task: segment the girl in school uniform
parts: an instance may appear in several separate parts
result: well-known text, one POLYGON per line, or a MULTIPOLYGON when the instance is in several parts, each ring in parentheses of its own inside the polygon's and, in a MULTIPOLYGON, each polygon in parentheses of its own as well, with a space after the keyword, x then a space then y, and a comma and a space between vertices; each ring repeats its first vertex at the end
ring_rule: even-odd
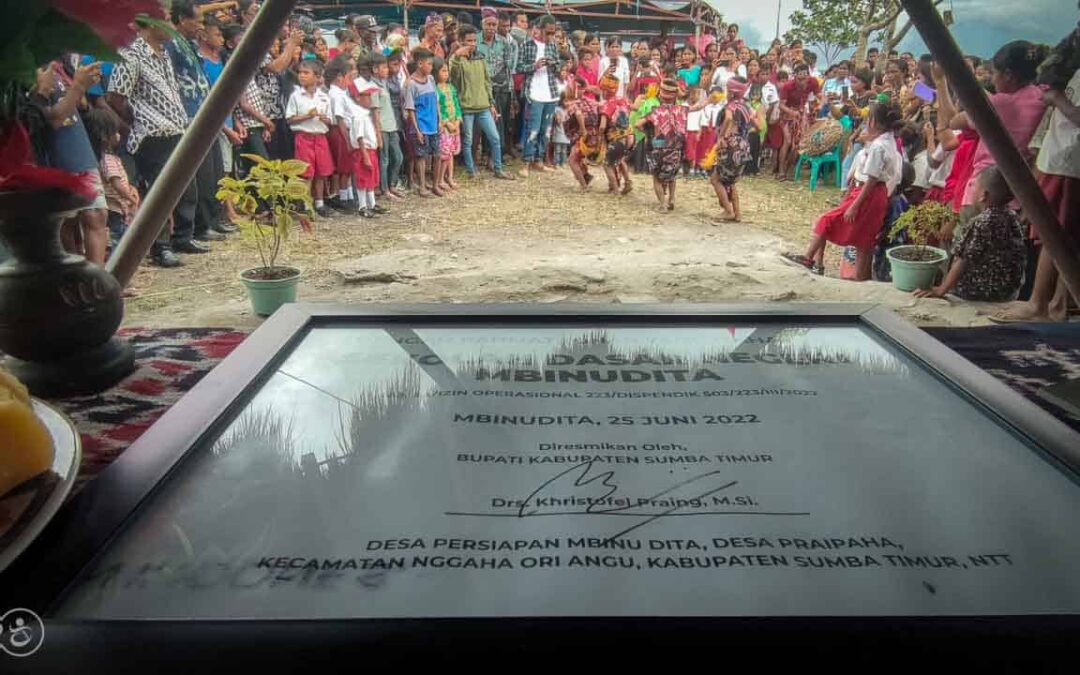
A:
POLYGON ((684 154, 684 177, 696 178, 703 175, 700 169, 700 163, 705 155, 699 155, 700 141, 702 135, 704 112, 704 106, 702 102, 703 92, 699 87, 692 87, 689 94, 689 98, 686 104, 687 112, 686 146, 684 154))
POLYGON ((899 108, 891 103, 879 103, 872 108, 863 140, 864 148, 853 162, 851 188, 840 205, 820 217, 814 229, 814 235, 804 255, 786 253, 781 256, 790 263, 809 269, 820 276, 824 274, 822 262, 825 246, 829 242, 841 246, 852 246, 856 248, 856 280, 866 280, 870 278, 873 250, 889 208, 890 195, 900 182, 902 175, 903 159, 897 147, 896 134, 904 124, 899 108))

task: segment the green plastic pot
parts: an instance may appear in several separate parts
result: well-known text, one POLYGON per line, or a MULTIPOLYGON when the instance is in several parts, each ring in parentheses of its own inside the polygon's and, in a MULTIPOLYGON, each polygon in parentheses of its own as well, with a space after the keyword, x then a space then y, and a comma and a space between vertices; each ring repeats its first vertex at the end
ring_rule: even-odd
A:
POLYGON ((239 276, 245 286, 254 312, 260 316, 268 316, 272 314, 285 303, 295 302, 297 293, 297 286, 302 273, 300 269, 289 267, 275 267, 274 271, 288 272, 288 276, 272 279, 261 279, 254 276, 262 272, 264 268, 254 268, 243 271, 239 276))
POLYGON ((948 253, 944 249, 928 246, 919 247, 907 245, 890 248, 886 253, 890 263, 893 286, 902 291, 913 291, 917 289, 928 289, 932 287, 944 261, 948 259, 948 253), (933 255, 932 259, 913 261, 897 257, 897 254, 903 255, 905 251, 911 251, 919 249, 933 255))

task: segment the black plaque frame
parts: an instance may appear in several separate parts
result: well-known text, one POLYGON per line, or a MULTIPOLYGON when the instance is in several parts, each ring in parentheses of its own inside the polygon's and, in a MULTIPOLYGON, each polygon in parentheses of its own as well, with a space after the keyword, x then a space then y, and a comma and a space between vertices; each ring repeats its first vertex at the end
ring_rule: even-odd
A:
POLYGON ((865 304, 748 305, 336 305, 296 304, 281 308, 171 409, 100 476, 64 508, 28 550, 0 576, 0 613, 8 607, 27 607, 45 616, 52 656, 65 666, 77 659, 103 658, 113 650, 139 643, 141 652, 167 658, 198 653, 250 657, 252 648, 264 657, 305 659, 316 648, 389 657, 437 653, 443 656, 499 649, 544 653, 565 648, 594 650, 618 644, 622 655, 634 651, 663 647, 700 648, 721 645, 796 645, 813 650, 866 646, 870 656, 883 645, 931 646, 933 651, 972 654, 969 649, 993 644, 992 653, 1014 650, 1062 646, 1080 634, 1080 615, 925 617, 783 617, 687 619, 654 618, 376 619, 301 621, 61 621, 48 618, 67 589, 202 441, 219 432, 312 327, 365 324, 422 326, 587 324, 598 322, 644 326, 703 326, 736 322, 864 326, 915 361, 1080 484, 1080 435, 925 333, 880 306, 865 304))

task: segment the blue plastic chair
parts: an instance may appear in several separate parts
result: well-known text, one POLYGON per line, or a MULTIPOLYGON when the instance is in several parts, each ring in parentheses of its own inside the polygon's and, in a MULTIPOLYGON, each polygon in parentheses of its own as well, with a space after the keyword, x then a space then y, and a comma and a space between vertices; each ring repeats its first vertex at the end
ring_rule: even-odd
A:
POLYGON ((833 166, 836 177, 837 188, 843 188, 843 183, 841 147, 844 141, 840 141, 830 152, 814 157, 808 157, 804 154, 800 154, 794 176, 797 182, 801 177, 801 169, 804 163, 810 163, 810 192, 815 191, 820 170, 828 169, 830 164, 833 166))

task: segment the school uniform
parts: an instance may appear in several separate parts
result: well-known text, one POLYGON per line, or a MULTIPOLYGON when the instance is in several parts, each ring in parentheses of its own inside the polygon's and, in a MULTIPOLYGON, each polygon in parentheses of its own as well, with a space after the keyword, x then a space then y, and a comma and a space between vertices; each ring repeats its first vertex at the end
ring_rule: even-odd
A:
POLYGON ((704 156, 699 154, 699 142, 703 124, 704 114, 704 110, 690 111, 687 106, 688 111, 686 117, 687 122, 684 158, 691 168, 697 168, 701 160, 704 156))
POLYGON ((335 173, 349 176, 353 174, 354 165, 351 146, 347 135, 343 133, 338 122, 344 120, 347 126, 352 116, 352 110, 355 105, 346 90, 336 85, 331 85, 328 93, 331 103, 331 117, 334 121, 334 125, 330 129, 328 135, 328 142, 335 168, 335 173))
MULTIPOLYGON (((329 177, 335 173, 335 165, 327 137, 330 128, 318 116, 290 124, 290 128, 294 133, 294 158, 307 163, 308 167, 302 177, 309 179, 313 177, 329 177)), ((298 86, 290 95, 285 112, 285 118, 289 119, 314 112, 321 116, 331 117, 331 100, 327 93, 317 88, 311 93, 298 86)))
POLYGON ((840 205, 822 215, 815 226, 814 233, 839 246, 853 246, 859 249, 870 249, 876 243, 889 208, 890 195, 901 182, 902 174, 902 158, 896 146, 895 136, 890 132, 879 136, 859 153, 853 162, 852 173, 855 184, 840 205), (872 193, 863 201, 852 222, 848 222, 843 215, 864 190, 865 184, 871 177, 879 181, 872 187, 872 193))
POLYGON ((354 174, 357 189, 365 191, 373 191, 379 188, 380 178, 376 131, 371 112, 361 106, 356 106, 351 117, 350 136, 354 166, 354 174), (366 167, 362 158, 366 153, 369 161, 366 167), (363 140, 363 148, 360 147, 359 140, 363 140))

